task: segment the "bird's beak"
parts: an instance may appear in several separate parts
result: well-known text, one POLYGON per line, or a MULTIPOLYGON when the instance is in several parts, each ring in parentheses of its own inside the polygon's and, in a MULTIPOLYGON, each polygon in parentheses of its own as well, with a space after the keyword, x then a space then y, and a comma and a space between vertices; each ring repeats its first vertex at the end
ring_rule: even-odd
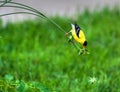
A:
POLYGON ((74 24, 71 24, 72 29, 74 29, 74 24))

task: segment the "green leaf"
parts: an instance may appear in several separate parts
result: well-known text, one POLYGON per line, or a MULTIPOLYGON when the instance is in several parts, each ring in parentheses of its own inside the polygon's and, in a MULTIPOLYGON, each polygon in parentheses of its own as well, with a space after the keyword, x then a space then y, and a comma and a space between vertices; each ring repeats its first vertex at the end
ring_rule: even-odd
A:
POLYGON ((26 92, 28 88, 28 87, 25 83, 24 81, 21 81, 19 85, 17 87, 18 92, 26 92))
POLYGON ((5 78, 7 81, 11 81, 15 78, 10 74, 6 74, 5 77, 5 78))
POLYGON ((40 92, 51 92, 50 89, 49 89, 42 84, 37 82, 33 82, 32 84, 35 88, 39 89, 40 92))

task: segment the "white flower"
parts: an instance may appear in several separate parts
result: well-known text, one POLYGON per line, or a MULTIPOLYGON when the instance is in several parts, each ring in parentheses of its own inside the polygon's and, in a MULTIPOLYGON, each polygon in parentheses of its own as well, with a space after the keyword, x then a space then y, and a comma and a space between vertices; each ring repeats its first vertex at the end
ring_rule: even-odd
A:
POLYGON ((90 77, 89 82, 92 84, 96 82, 96 78, 94 77, 90 77))

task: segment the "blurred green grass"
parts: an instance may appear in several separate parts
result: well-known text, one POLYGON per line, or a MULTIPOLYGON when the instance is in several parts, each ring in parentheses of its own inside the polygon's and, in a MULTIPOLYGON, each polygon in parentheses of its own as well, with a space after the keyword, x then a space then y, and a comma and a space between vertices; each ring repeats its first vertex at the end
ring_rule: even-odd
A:
MULTIPOLYGON (((120 9, 116 8, 110 11, 107 7, 99 12, 95 11, 91 13, 87 10, 82 14, 78 14, 75 16, 77 19, 77 23, 81 26, 85 33, 88 41, 88 48, 90 52, 90 55, 83 55, 79 56, 75 49, 72 45, 68 43, 66 37, 62 32, 49 22, 47 21, 37 19, 33 20, 27 20, 22 22, 12 23, 10 22, 5 26, 2 25, 2 21, 0 21, 0 37, 1 35, 0 42, 0 91, 13 92, 44 92, 120 92, 120 77, 119 79, 120 73, 120 52, 119 50, 120 46, 119 41, 120 43, 120 20, 119 22, 120 16, 120 9), (89 83, 89 77, 96 77, 96 82, 93 84, 89 83)), ((70 25, 65 20, 74 21, 69 18, 65 17, 56 16, 51 18, 63 28, 67 31, 71 29, 70 25)))

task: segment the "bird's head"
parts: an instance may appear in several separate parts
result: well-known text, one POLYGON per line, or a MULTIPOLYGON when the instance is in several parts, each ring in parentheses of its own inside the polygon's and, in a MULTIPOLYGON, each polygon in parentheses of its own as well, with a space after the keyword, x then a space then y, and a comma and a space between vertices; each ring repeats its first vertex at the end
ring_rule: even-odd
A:
POLYGON ((71 24, 72 28, 72 31, 73 29, 78 37, 79 37, 79 33, 81 29, 78 25, 79 24, 74 23, 76 24, 71 24))
POLYGON ((76 24, 71 24, 72 29, 76 30, 77 31, 81 30, 80 26, 77 25, 79 24, 74 23, 76 24))

